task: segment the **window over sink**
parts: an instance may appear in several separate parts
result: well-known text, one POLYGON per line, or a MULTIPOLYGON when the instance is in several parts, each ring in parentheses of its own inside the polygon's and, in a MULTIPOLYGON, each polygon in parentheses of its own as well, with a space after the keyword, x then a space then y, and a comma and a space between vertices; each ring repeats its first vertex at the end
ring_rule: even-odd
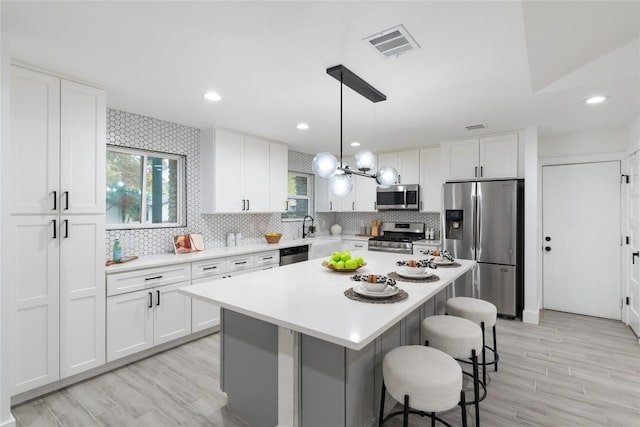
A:
POLYGON ((287 211, 282 214, 282 221, 302 221, 304 217, 311 214, 311 199, 310 195, 311 181, 311 175, 298 172, 289 171, 288 176, 288 188, 287 211))
POLYGON ((107 146, 106 165, 106 221, 108 229, 175 227, 185 225, 184 205, 186 206, 184 185, 185 163, 186 156, 113 146, 107 146))

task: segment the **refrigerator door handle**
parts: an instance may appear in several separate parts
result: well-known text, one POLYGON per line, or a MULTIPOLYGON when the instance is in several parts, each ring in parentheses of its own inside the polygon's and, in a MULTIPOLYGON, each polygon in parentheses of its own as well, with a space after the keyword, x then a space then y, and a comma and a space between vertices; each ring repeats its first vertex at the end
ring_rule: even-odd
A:
POLYGON ((476 254, 476 260, 480 260, 480 253, 482 249, 481 233, 482 215, 482 196, 478 188, 476 191, 476 204, 475 202, 476 210, 474 243, 476 254))

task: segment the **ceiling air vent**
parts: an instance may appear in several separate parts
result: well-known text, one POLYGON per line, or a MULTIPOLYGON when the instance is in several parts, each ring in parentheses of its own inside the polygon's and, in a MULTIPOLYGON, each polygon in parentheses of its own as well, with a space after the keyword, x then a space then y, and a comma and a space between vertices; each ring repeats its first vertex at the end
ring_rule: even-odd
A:
POLYGON ((466 126, 466 128, 468 131, 475 130, 484 129, 487 127, 483 124, 474 124, 476 125, 472 125, 466 126))
POLYGON ((393 57, 414 49, 419 49, 420 45, 415 40, 409 33, 403 25, 398 25, 398 26, 379 32, 363 39, 374 48, 381 55, 385 58, 393 57))

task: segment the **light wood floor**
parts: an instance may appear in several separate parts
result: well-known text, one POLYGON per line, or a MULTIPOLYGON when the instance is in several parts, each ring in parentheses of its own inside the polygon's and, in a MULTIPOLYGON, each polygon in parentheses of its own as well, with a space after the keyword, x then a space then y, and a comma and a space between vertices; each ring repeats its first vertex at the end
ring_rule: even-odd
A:
MULTIPOLYGON (((538 326, 500 319, 498 325, 498 343, 501 360, 498 372, 490 372, 489 396, 481 405, 481 421, 484 426, 620 426, 629 427, 640 426, 640 347, 638 340, 628 328, 619 322, 555 312, 543 311, 538 326)), ((217 334, 185 345, 13 408, 19 427, 44 426, 243 426, 224 409, 224 397, 219 391, 219 339, 217 334)), ((454 425, 460 425, 460 411, 450 411, 443 416, 454 425)), ((412 416, 411 425, 429 426, 428 420, 412 416)), ((400 426, 400 419, 395 419, 387 425, 400 426)), ((470 425, 473 425, 473 409, 469 408, 470 425)))

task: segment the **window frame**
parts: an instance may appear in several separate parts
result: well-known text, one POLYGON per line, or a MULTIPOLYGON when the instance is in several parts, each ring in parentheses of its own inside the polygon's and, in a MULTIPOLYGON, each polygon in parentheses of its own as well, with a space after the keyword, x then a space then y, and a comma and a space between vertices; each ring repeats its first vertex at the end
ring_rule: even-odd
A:
MULTIPOLYGON (((287 207, 289 199, 296 198, 308 199, 308 207, 309 207, 307 215, 312 215, 313 211, 313 199, 311 193, 313 187, 312 184, 313 175, 298 171, 288 170, 287 173, 287 182, 291 175, 296 176, 302 177, 306 178, 307 184, 307 195, 305 196, 290 194, 287 191, 287 207)), ((281 216, 281 222, 302 222, 304 218, 289 218, 285 217, 286 213, 282 213, 281 216)))
MULTIPOLYGON (((141 219, 141 223, 109 223, 105 221, 105 226, 106 230, 148 229, 167 228, 178 228, 187 226, 185 210, 187 193, 185 186, 185 176, 187 156, 183 154, 170 153, 145 149, 119 146, 107 144, 106 151, 135 155, 143 157, 142 164, 143 180, 141 186, 141 210, 140 215, 141 219), (147 208, 145 200, 147 191, 145 175, 148 163, 148 157, 155 157, 164 158, 177 161, 176 185, 177 191, 177 199, 176 203, 177 215, 177 222, 173 223, 158 223, 142 222, 146 218, 147 208)), ((107 210, 105 207, 105 220, 107 210)))

